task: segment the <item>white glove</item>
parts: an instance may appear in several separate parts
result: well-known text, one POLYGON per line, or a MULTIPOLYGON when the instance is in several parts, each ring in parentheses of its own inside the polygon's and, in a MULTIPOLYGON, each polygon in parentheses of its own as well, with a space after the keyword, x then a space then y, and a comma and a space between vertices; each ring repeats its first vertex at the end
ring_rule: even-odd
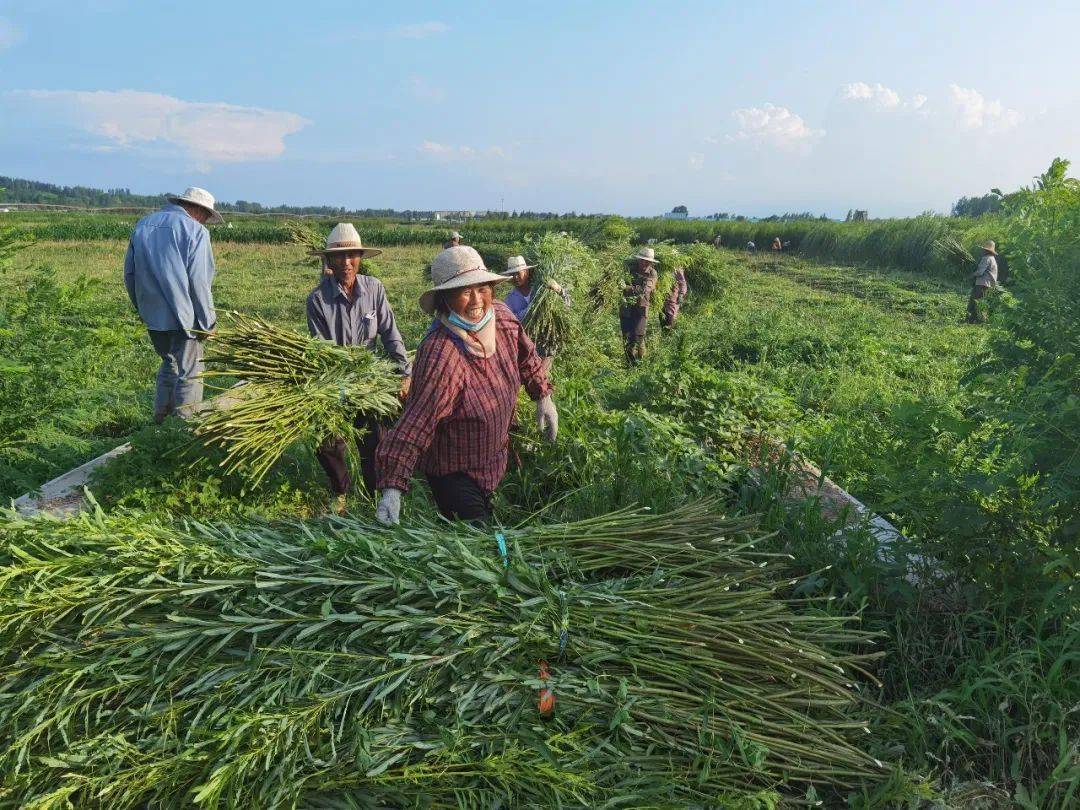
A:
POLYGON ((402 491, 395 488, 386 488, 381 491, 381 496, 376 509, 376 519, 384 525, 389 526, 397 525, 399 523, 402 491))
POLYGON ((558 431, 558 414, 554 403, 550 394, 537 401, 536 406, 536 412, 537 424, 543 437, 548 441, 554 443, 556 439, 558 431))

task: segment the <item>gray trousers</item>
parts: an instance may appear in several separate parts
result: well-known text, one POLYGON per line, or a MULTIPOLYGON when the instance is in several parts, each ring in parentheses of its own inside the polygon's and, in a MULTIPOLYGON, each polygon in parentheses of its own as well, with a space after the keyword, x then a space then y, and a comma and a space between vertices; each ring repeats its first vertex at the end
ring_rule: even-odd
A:
POLYGON ((160 331, 148 330, 151 342, 162 361, 157 374, 154 410, 154 418, 158 423, 173 412, 182 417, 191 416, 194 407, 203 400, 203 381, 197 377, 203 370, 203 342, 188 337, 183 330, 160 331))

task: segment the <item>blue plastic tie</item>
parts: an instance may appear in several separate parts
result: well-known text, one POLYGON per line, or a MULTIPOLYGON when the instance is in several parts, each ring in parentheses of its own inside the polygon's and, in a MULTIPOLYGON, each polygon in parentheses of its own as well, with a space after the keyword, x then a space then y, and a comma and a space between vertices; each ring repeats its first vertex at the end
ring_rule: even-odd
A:
POLYGON ((504 567, 509 567, 509 560, 506 539, 502 533, 496 533, 495 537, 498 543, 499 551, 503 559, 504 567))
POLYGON ((559 641, 558 654, 561 656, 564 652, 566 648, 568 641, 568 631, 565 629, 561 629, 559 637, 559 641))

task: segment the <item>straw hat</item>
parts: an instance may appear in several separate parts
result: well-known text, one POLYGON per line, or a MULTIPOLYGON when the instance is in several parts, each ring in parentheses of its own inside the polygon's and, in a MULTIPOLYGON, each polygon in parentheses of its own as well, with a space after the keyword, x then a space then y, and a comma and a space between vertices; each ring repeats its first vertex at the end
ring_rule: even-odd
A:
POLYGON ((459 240, 463 238, 461 234, 457 231, 453 231, 450 236, 450 239, 459 239, 459 240))
POLYGON ((311 255, 327 255, 332 253, 357 251, 361 253, 361 258, 366 258, 378 255, 384 251, 380 249, 363 247, 361 239, 353 223, 339 223, 332 230, 326 239, 325 246, 323 250, 313 250, 311 255))
POLYGON ((644 247, 639 250, 638 254, 633 257, 634 259, 643 260, 655 264, 660 263, 656 260, 654 248, 649 247, 644 247))
POLYGON ((437 292, 485 283, 500 283, 510 280, 505 276, 489 272, 485 266, 481 257, 474 248, 467 246, 456 246, 442 250, 431 263, 431 277, 432 287, 419 298, 421 309, 428 314, 433 314, 435 310, 435 297, 437 292))
POLYGON ((989 252, 994 255, 997 255, 996 247, 996 243, 992 240, 986 240, 980 247, 984 250, 989 252))
POLYGON ((532 269, 536 265, 528 265, 522 256, 518 255, 509 257, 507 261, 507 269, 501 274, 508 277, 525 270, 532 269))
POLYGON ((211 215, 206 224, 218 224, 223 222, 223 218, 215 209, 215 199, 211 194, 202 188, 194 187, 189 187, 181 194, 166 194, 166 199, 170 202, 176 204, 183 202, 194 204, 208 211, 211 215))

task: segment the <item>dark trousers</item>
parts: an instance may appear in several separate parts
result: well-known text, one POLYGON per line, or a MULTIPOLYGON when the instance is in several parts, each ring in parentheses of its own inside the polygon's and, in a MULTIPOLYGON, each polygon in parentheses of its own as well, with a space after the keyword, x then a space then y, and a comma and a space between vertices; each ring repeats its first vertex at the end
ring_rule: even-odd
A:
POLYGON ((485 523, 491 520, 492 512, 490 496, 483 491, 473 478, 463 472, 456 472, 441 476, 427 476, 427 480, 439 512, 448 519, 485 523))
POLYGON ((645 356, 645 338, 647 326, 647 308, 638 306, 623 306, 620 310, 620 329, 622 333, 626 358, 629 365, 635 365, 645 356))
MULTIPOLYGON (((342 437, 333 437, 316 450, 316 456, 328 477, 330 488, 337 495, 347 494, 352 489, 352 482, 346 459, 346 439, 342 437)), ((360 460, 363 480, 368 493, 374 495, 375 491, 375 457, 382 430, 377 420, 358 416, 354 424, 359 429, 363 429, 365 433, 357 439, 357 447, 360 460)))
POLYGON ((982 318, 979 312, 977 301, 984 297, 988 288, 985 286, 974 286, 969 299, 967 321, 969 323, 977 323, 982 322, 982 318))

